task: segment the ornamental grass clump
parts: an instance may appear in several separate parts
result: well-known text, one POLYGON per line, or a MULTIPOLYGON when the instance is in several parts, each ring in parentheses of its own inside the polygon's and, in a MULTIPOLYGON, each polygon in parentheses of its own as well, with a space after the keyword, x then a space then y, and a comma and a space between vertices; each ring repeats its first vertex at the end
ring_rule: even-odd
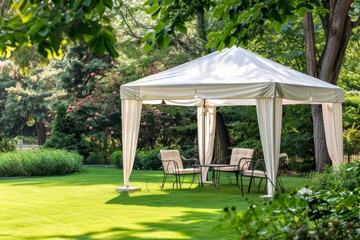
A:
POLYGON ((34 150, 18 151, 6 153, 0 155, 0 177, 25 176, 39 176, 62 175, 81 171, 83 159, 81 155, 76 152, 70 152, 65 150, 55 149, 38 149, 34 150))

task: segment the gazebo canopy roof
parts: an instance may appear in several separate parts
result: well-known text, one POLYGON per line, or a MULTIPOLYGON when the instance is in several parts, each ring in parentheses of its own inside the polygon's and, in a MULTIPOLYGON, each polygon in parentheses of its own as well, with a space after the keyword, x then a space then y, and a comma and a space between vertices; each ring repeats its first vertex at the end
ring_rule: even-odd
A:
POLYGON ((121 86, 121 98, 132 100, 191 100, 195 99, 220 100, 219 102, 214 102, 215 105, 226 105, 225 103, 230 101, 238 105, 249 103, 249 99, 272 98, 281 98, 285 100, 284 103, 307 103, 320 102, 335 103, 344 101, 344 93, 343 89, 313 77, 291 69, 280 64, 255 54, 239 47, 234 47, 216 52, 173 68, 141 79, 121 86))

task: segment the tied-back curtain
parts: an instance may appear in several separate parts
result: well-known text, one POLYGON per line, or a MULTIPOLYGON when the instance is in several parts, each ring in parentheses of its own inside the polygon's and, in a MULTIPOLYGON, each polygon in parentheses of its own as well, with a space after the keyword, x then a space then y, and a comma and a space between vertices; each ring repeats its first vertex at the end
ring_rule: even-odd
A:
POLYGON ((269 179, 267 185, 268 195, 273 196, 273 194, 275 189, 277 169, 278 171, 280 149, 281 135, 282 111, 282 99, 278 98, 273 99, 269 98, 267 99, 257 99, 256 101, 257 115, 264 157, 265 160, 266 172, 269 179))
POLYGON ((331 158, 333 166, 336 168, 340 163, 343 163, 343 144, 342 121, 342 107, 341 103, 326 103, 322 104, 322 108, 324 124, 326 143, 330 158, 331 158))
POLYGON ((141 116, 142 102, 135 100, 124 100, 124 98, 121 102, 122 122, 122 137, 123 159, 123 163, 124 187, 130 187, 130 182, 129 180, 133 166, 134 161, 136 152, 140 123, 141 116))
MULTIPOLYGON (((201 164, 210 164, 212 160, 215 134, 216 120, 216 107, 208 107, 210 106, 204 107, 202 106, 197 108, 198 135, 199 160, 201 164)), ((208 168, 202 168, 202 182, 206 181, 207 177, 208 168)))

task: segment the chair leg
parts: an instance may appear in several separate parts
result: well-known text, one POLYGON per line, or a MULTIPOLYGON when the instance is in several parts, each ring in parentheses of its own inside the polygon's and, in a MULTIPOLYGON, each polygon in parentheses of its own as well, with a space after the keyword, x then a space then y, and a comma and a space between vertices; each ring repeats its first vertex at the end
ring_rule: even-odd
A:
POLYGON ((164 173, 163 179, 162 183, 160 187, 161 191, 163 189, 167 178, 167 174, 164 173))
POLYGON ((190 185, 189 189, 191 189, 191 187, 195 180, 195 176, 196 174, 191 175, 193 176, 192 179, 192 181, 190 185))
MULTIPOLYGON (((174 174, 175 178, 175 180, 172 185, 172 188, 175 189, 175 185, 176 185, 176 189, 179 189, 179 180, 180 180, 178 175, 176 174, 174 174)), ((180 184, 180 188, 181 190, 181 186, 180 184)))
POLYGON ((281 191, 283 194, 285 191, 285 189, 281 178, 280 177, 279 175, 277 178, 277 184, 278 184, 281 191))
POLYGON ((181 176, 180 175, 176 175, 177 177, 176 181, 177 185, 177 189, 180 189, 181 191, 182 185, 181 180, 181 176))
MULTIPOLYGON (((243 187, 243 183, 242 174, 240 177, 241 187, 242 198, 244 196, 243 187)), ((238 184, 238 186, 239 186, 239 185, 238 184)))
POLYGON ((235 172, 236 179, 236 183, 238 186, 239 178, 239 172, 235 172))
POLYGON ((250 191, 253 179, 253 177, 250 177, 250 180, 248 188, 248 194, 250 191))

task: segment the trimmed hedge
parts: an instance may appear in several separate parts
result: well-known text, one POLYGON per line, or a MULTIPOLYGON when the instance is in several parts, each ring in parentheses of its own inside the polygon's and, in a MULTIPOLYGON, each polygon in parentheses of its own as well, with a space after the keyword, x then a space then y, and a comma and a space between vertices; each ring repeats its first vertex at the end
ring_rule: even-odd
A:
POLYGON ((81 155, 76 152, 70 152, 65 150, 55 149, 37 149, 35 150, 25 150, 6 153, 0 155, 0 177, 23 176, 39 176, 62 175, 81 171, 83 159, 81 155))

